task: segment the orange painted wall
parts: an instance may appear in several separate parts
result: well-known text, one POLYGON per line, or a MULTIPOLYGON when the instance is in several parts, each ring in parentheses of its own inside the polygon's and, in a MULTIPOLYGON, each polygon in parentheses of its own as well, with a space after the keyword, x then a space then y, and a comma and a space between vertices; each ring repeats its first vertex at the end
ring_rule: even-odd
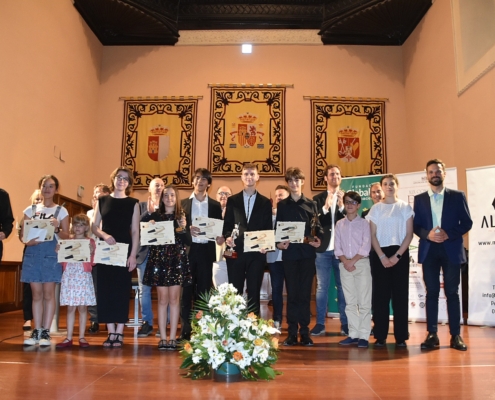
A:
MULTIPOLYGON (((302 97, 307 95, 387 97, 386 112, 387 147, 389 154, 389 169, 398 172, 403 172, 401 160, 404 156, 401 152, 406 136, 402 58, 402 49, 397 47, 335 46, 267 46, 255 46, 251 55, 241 54, 240 46, 113 47, 105 49, 102 64, 98 127, 99 135, 99 144, 97 180, 106 179, 113 168, 119 164, 123 117, 123 102, 118 100, 119 96, 150 96, 201 95, 204 99, 199 101, 196 167, 207 167, 210 94, 208 83, 291 83, 295 86, 286 90, 286 166, 300 166, 309 178, 310 168, 310 102, 302 97)), ((260 192, 268 196, 278 183, 283 183, 283 178, 262 178, 259 187, 260 192)), ((211 188, 215 190, 222 184, 229 184, 236 193, 242 188, 240 178, 219 179, 215 177, 211 188)), ((305 193, 311 195, 309 181, 305 193)), ((145 196, 140 191, 137 196, 145 196)))
MULTIPOLYGON (((10 193, 14 216, 19 217, 25 207, 29 205, 29 198, 36 187, 40 176, 53 173, 61 182, 61 193, 75 199, 77 186, 81 184, 86 187, 86 195, 80 200, 88 204, 94 182, 94 171, 97 167, 94 152, 96 133, 95 125, 100 83, 100 69, 103 47, 75 10, 70 0, 18 0, 14 1, 2 1, 0 16, 0 89, 0 135, 1 159, 0 186, 10 193), (61 149, 63 162, 54 157, 54 145, 61 149)), ((3 260, 21 260, 23 247, 14 233, 5 242, 3 260)))
POLYGON ((403 164, 405 169, 411 171, 422 170, 429 158, 441 158, 447 165, 458 169, 459 189, 466 190, 465 169, 495 164, 494 151, 493 118, 495 106, 495 69, 491 70, 460 96, 457 96, 454 41, 451 8, 449 0, 437 0, 403 46, 404 69, 405 105, 407 116, 407 132, 409 147, 403 150, 403 164))

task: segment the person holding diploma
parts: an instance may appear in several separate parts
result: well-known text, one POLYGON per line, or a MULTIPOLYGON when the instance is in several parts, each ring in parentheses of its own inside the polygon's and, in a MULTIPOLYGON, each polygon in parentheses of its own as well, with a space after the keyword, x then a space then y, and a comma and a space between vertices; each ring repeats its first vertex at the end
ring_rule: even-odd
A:
POLYGON ((180 294, 182 285, 191 285, 192 277, 186 248, 191 242, 191 236, 187 226, 186 218, 181 212, 180 201, 177 189, 173 185, 168 185, 164 189, 158 210, 150 214, 143 214, 142 222, 174 221, 175 244, 149 246, 148 258, 143 278, 143 284, 149 286, 156 286, 158 295, 158 318, 160 337, 158 350, 177 350, 177 344, 176 335, 180 312, 180 294), (169 339, 167 342, 167 319, 168 309, 170 309, 170 330, 169 339))
POLYGON ((312 346, 313 342, 309 335, 311 288, 315 272, 316 248, 320 247, 323 231, 319 222, 316 203, 305 197, 301 190, 305 180, 303 172, 297 167, 291 167, 286 170, 285 178, 290 190, 290 196, 277 203, 277 215, 276 222, 305 222, 305 243, 290 243, 289 240, 277 243, 277 248, 281 250, 285 276, 287 293, 287 309, 288 337, 283 341, 283 346, 293 346, 298 344, 298 332, 300 336, 300 344, 304 346, 312 346))
MULTIPOLYGON (((198 168, 195 172, 193 183, 194 190, 192 195, 181 202, 181 206, 185 213, 187 222, 192 238, 188 254, 192 277, 192 285, 183 285, 181 316, 182 320, 181 339, 189 340, 191 332, 191 315, 192 305, 194 301, 198 300, 200 296, 210 292, 212 285, 213 264, 216 260, 216 247, 214 241, 209 241, 199 235, 200 231, 199 227, 194 225, 195 218, 200 217, 205 217, 222 220, 222 210, 219 202, 208 196, 208 190, 212 182, 212 176, 210 171, 204 168, 198 168)), ((215 242, 221 246, 224 242, 224 237, 217 237, 215 242)))
POLYGON ((106 348, 121 348, 123 344, 123 334, 124 324, 128 321, 129 307, 129 295, 132 284, 132 272, 136 267, 136 256, 139 244, 139 223, 140 217, 138 199, 128 197, 131 193, 133 182, 133 176, 130 170, 123 166, 114 170, 110 176, 111 182, 110 187, 112 194, 98 198, 92 223, 92 231, 100 239, 111 245, 118 243, 129 244, 128 256, 126 264, 127 268, 123 268, 115 265, 97 264, 98 271, 97 278, 97 310, 99 322, 107 323, 108 337, 102 345, 106 348))
POLYGON ((272 230, 271 203, 269 199, 257 192, 256 187, 259 177, 258 170, 255 164, 248 163, 243 165, 241 177, 244 187, 242 191, 228 198, 225 214, 223 232, 228 247, 233 248, 237 253, 237 258, 226 258, 229 281, 237 290, 239 294, 243 296, 244 284, 246 280, 248 296, 248 303, 257 315, 260 315, 260 294, 266 260, 266 254, 262 252, 244 252, 244 233, 252 231, 272 230), (238 224, 239 234, 235 241, 232 238, 231 234, 238 224))
MULTIPOLYGON (((58 192, 59 182, 54 175, 45 175, 40 179, 39 184, 43 200, 41 204, 31 205, 24 210, 24 221, 31 220, 39 220, 44 223, 48 223, 54 227, 55 234, 52 240, 40 241, 38 236, 26 242, 26 246, 22 264, 21 282, 30 283, 32 291, 32 307, 34 323, 34 328, 29 338, 24 341, 24 345, 33 345, 48 346, 52 343, 49 331, 55 311, 56 304, 55 297, 55 284, 60 283, 62 275, 62 267, 57 261, 56 247, 58 239, 67 239, 69 235, 69 221, 67 209, 56 204, 53 199, 54 195, 58 192)), ((19 236, 23 237, 23 226, 19 236)))

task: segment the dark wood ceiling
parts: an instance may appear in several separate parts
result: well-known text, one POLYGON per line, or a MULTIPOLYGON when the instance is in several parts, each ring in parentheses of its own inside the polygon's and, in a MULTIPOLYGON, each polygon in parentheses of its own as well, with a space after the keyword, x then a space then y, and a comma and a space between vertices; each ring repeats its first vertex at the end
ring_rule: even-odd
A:
POLYGON ((323 44, 388 45, 401 46, 431 6, 432 0, 280 0, 263 1, 219 0, 73 0, 75 7, 103 45, 173 45, 178 42, 181 30, 269 29, 317 29, 323 44))

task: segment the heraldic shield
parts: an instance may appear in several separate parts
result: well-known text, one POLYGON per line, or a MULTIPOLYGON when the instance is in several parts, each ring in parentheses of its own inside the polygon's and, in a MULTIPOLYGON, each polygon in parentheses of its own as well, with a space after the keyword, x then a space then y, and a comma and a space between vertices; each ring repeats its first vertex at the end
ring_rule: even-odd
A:
POLYGON ((170 137, 168 134, 168 128, 163 127, 159 126, 151 129, 152 134, 148 138, 148 154, 151 159, 155 161, 160 161, 165 159, 169 155, 170 145, 170 137))
POLYGON ((358 134, 358 131, 351 128, 347 128, 339 130, 339 135, 337 136, 338 142, 338 155, 341 160, 345 162, 356 162, 359 157, 360 153, 360 146, 358 134))

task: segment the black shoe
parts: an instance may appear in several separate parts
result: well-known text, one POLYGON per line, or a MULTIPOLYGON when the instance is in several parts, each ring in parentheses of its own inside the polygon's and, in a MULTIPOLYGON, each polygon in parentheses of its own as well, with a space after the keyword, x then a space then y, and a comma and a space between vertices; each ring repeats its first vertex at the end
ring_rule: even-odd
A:
POLYGON ((426 338, 424 342, 422 343, 421 344, 420 348, 426 350, 438 349, 439 347, 439 339, 437 335, 437 333, 429 333, 426 338))
POLYGON ((99 331, 99 323, 95 322, 91 322, 90 328, 88 329, 88 333, 91 334, 97 334, 99 331))
POLYGON ((147 337, 151 334, 153 330, 153 326, 152 326, 146 321, 145 320, 140 328, 137 333, 137 337, 147 337))
POLYGON ((298 344, 298 342, 297 335, 290 335, 284 340, 283 345, 286 346, 293 346, 298 344))
POLYGON ((399 348, 407 348, 407 345, 405 341, 401 341, 403 342, 396 342, 396 347, 399 348))
POLYGON ((386 343, 386 340, 379 340, 377 339, 374 344, 374 347, 385 347, 386 343))
POLYGON ((314 344, 312 340, 309 336, 308 334, 301 334, 300 344, 303 346, 313 346, 313 344, 314 344))
POLYGON ((467 347, 462 338, 460 335, 454 335, 451 337, 450 346, 450 347, 460 351, 467 351, 467 347))
POLYGON ((189 341, 191 338, 191 334, 189 333, 181 333, 181 335, 180 335, 178 340, 179 342, 182 341, 189 341))

